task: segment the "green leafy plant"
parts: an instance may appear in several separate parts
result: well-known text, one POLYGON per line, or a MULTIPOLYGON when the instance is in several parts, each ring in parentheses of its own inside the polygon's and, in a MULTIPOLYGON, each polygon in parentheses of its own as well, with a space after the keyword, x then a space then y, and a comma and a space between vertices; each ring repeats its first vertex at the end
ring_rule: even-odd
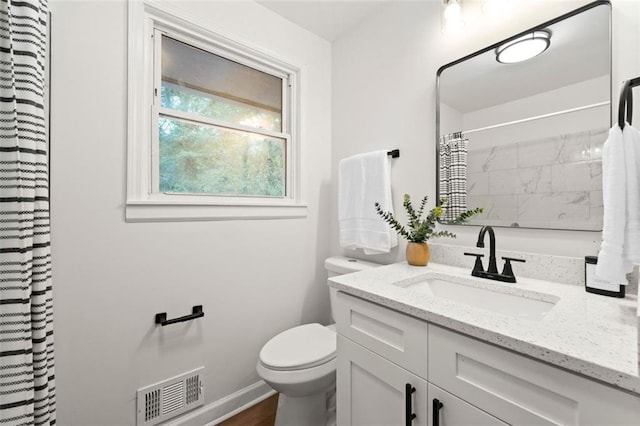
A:
MULTIPOLYGON (((440 205, 431 209, 427 215, 423 218, 424 212, 428 197, 423 198, 417 210, 413 207, 409 194, 404 195, 403 205, 407 213, 409 221, 406 226, 401 224, 392 213, 383 211, 379 203, 375 202, 375 207, 377 214, 381 216, 386 223, 400 235, 409 241, 419 243, 426 242, 429 238, 444 237, 456 238, 456 235, 446 230, 435 231, 435 225, 437 221, 443 214, 443 207, 446 203, 446 199, 441 199, 440 205)), ((467 210, 448 223, 458 224, 463 223, 474 215, 482 213, 484 210, 480 207, 472 210, 467 210)))

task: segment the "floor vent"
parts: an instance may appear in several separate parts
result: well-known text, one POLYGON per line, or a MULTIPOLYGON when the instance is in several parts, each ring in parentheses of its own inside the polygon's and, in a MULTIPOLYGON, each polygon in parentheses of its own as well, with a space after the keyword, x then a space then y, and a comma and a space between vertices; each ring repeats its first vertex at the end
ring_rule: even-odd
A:
POLYGON ((137 395, 137 425, 151 426, 165 421, 171 418, 203 405, 204 400, 203 391, 204 387, 203 378, 204 366, 192 371, 143 388, 138 390, 137 395))

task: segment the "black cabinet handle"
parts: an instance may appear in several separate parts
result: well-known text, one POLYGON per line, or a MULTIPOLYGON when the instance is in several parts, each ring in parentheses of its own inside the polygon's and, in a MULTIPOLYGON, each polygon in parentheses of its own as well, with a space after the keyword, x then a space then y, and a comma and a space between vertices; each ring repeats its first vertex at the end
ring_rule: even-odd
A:
POLYGON ((155 314, 155 324, 159 324, 163 326, 191 320, 197 318, 203 317, 204 315, 203 309, 202 305, 192 306, 192 314, 176 318, 171 319, 167 319, 167 315, 166 312, 160 313, 155 314))
POLYGON ((443 408, 443 403, 437 399, 433 398, 432 413, 433 419, 432 424, 432 426, 439 426, 439 422, 440 418, 439 413, 440 409, 443 408))
POLYGON ((411 426, 412 422, 416 417, 416 415, 413 411, 412 406, 412 394, 417 390, 408 382, 405 386, 405 414, 406 426, 411 426))

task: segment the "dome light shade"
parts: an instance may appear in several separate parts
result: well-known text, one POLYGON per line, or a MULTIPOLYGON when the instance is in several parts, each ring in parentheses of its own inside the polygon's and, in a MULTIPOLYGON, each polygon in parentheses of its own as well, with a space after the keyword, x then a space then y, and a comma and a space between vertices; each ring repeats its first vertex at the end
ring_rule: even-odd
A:
POLYGON ((551 33, 547 30, 537 30, 523 36, 505 43, 496 49, 496 61, 507 64, 521 62, 532 58, 544 52, 549 47, 550 43, 551 33))

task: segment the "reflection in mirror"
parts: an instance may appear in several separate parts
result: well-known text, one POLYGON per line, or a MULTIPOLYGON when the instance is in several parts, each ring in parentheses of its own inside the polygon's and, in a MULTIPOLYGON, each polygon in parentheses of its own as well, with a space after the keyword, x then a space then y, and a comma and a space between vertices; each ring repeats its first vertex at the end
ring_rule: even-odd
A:
POLYGON ((482 206, 485 212, 467 223, 499 226, 554 229, 602 230, 601 149, 610 126, 611 75, 610 4, 606 1, 598 1, 440 68, 438 73, 437 128, 438 135, 437 156, 438 199, 446 198, 444 223, 459 211, 482 206), (518 63, 499 63, 495 52, 505 43, 519 38, 534 30, 543 30, 550 35, 548 48, 533 58, 518 63))

